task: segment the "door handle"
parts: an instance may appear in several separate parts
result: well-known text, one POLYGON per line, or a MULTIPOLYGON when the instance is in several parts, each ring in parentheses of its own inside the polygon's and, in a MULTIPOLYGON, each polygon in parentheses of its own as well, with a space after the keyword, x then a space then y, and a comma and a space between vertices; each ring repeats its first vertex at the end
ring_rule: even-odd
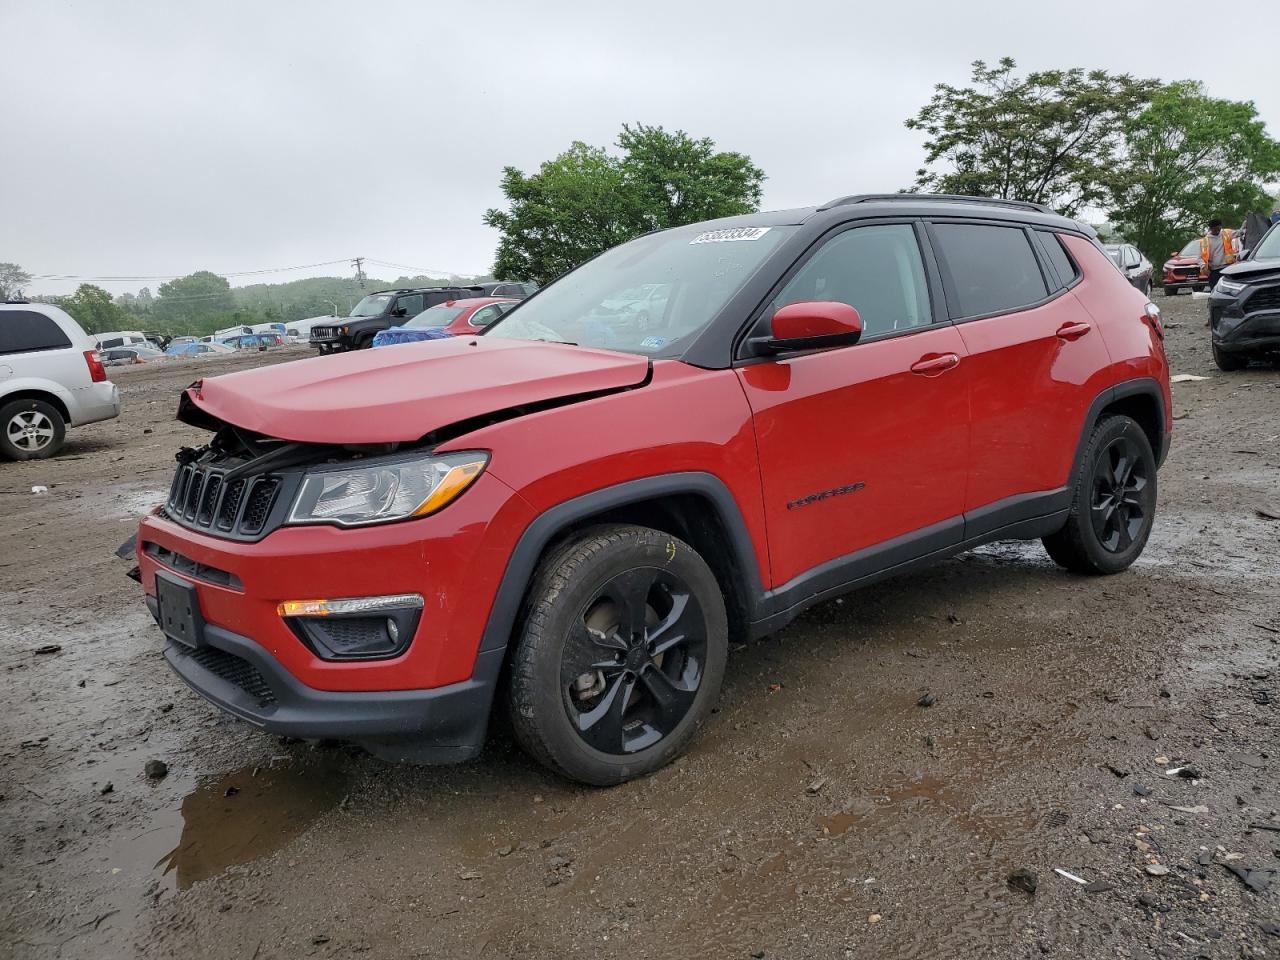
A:
POLYGON ((1091 331, 1091 325, 1086 322, 1069 322, 1060 327, 1056 332, 1056 336, 1065 341, 1073 341, 1079 339, 1091 331))
POLYGON ((912 373, 927 376, 936 376, 958 366, 961 357, 953 353, 939 355, 927 356, 919 360, 910 367, 912 373))

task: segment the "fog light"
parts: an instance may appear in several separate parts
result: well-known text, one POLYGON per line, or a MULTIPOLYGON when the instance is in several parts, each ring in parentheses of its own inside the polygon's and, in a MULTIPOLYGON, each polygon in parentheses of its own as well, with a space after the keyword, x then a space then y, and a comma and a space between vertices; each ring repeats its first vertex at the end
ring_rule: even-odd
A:
POLYGON ((407 648, 415 633, 423 606, 423 598, 417 594, 399 594, 387 596, 328 600, 288 601, 279 604, 278 611, 292 631, 318 657, 325 660, 356 660, 387 659, 401 655, 407 648))

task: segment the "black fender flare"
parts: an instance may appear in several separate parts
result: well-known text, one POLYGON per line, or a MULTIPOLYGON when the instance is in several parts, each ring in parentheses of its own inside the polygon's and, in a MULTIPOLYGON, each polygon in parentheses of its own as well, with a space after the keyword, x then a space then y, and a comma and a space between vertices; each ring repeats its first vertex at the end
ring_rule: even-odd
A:
POLYGON ((699 495, 711 503, 728 536, 744 582, 749 618, 753 618, 763 592, 763 585, 754 547, 739 505, 723 481, 711 473, 690 471, 635 479, 584 494, 556 505, 538 515, 524 530, 509 558, 493 602, 479 648, 481 655, 505 649, 513 633, 524 597, 543 551, 558 535, 579 521, 610 510, 636 503, 681 494, 699 495))

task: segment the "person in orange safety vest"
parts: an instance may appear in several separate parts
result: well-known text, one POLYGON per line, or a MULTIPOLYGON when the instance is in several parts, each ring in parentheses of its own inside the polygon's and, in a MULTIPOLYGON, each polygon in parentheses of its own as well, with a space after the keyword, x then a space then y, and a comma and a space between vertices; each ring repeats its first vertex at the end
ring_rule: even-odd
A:
POLYGON ((1210 291, 1215 286, 1224 267, 1236 262, 1238 252, 1231 229, 1223 227, 1221 220, 1215 219, 1208 223, 1209 232, 1200 239, 1200 278, 1207 280, 1210 291))

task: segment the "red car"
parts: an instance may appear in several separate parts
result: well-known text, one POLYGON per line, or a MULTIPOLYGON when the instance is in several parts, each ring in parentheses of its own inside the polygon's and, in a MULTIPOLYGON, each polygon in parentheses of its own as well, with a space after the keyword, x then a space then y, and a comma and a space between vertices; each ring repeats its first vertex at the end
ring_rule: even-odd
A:
POLYGON ((1050 556, 1069 570, 1105 575, 1126 569, 1145 547, 1156 509, 1157 470, 1169 446, 1172 417, 1160 311, 1123 279, 1087 227, 1028 203, 907 195, 843 197, 816 208, 750 215, 647 234, 600 256, 541 290, 479 336, 312 359, 205 379, 184 392, 179 419, 212 432, 206 445, 182 450, 168 501, 142 520, 137 545, 146 600, 167 638, 165 656, 181 678, 217 706, 273 733, 355 740, 383 758, 435 762, 466 759, 480 751, 492 709, 507 710, 522 746, 556 772, 591 784, 612 784, 657 769, 687 747, 716 704, 731 640, 770 633, 820 601, 993 540, 1042 538, 1050 556))
POLYGON ((1201 277, 1201 269, 1200 238, 1195 238, 1187 243, 1180 251, 1173 252, 1163 266, 1163 291, 1166 296, 1177 295, 1183 288, 1195 291, 1208 289, 1207 280, 1201 277))
POLYGON ((477 297, 461 300, 450 300, 424 310, 402 325, 377 332, 372 341, 373 348, 467 334, 475 334, 496 321, 520 300, 504 297, 477 297))

